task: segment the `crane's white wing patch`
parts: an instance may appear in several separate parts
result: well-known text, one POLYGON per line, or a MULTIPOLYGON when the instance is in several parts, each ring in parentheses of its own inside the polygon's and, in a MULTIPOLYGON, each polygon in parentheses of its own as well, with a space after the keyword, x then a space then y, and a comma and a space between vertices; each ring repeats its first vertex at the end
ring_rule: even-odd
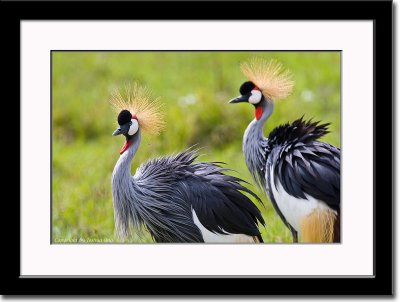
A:
POLYGON ((303 199, 292 196, 287 193, 277 178, 276 180, 273 173, 274 167, 271 167, 270 174, 271 175, 270 180, 271 190, 277 205, 279 209, 289 224, 301 235, 300 224, 302 219, 311 214, 314 210, 318 208, 325 209, 330 209, 325 202, 318 200, 307 194, 305 194, 308 199, 303 199))
POLYGON ((247 235, 241 234, 222 234, 214 233, 210 231, 201 224, 194 209, 192 209, 193 220, 195 225, 199 228, 203 237, 204 242, 207 243, 253 243, 255 242, 253 238, 253 237, 247 235))

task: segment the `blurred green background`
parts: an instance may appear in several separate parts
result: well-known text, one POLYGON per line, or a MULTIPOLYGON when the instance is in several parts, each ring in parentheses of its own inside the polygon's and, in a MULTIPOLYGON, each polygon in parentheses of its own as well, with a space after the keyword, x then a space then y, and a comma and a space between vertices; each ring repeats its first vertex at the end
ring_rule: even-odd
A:
MULTIPOLYGON (((52 52, 52 154, 53 158, 52 193, 52 242, 119 242, 114 236, 114 223, 111 190, 111 175, 125 138, 110 136, 117 126, 116 114, 108 103, 111 90, 136 81, 149 87, 156 96, 160 96, 165 108, 166 129, 159 137, 145 137, 132 163, 132 175, 141 163, 153 157, 180 151, 194 144, 203 147, 201 161, 224 161, 230 169, 237 171, 236 175, 249 182, 249 187, 261 197, 266 207, 259 205, 266 222, 266 227, 260 229, 265 242, 291 242, 291 235, 274 211, 267 197, 254 186, 242 153, 242 137, 245 129, 254 116, 254 107, 248 104, 229 105, 228 100, 238 95, 240 85, 246 80, 239 70, 239 63, 254 56, 278 60, 293 73, 296 84, 290 97, 277 103, 273 114, 266 124, 265 136, 279 124, 288 122, 303 116, 331 123, 331 132, 322 140, 340 147, 340 52, 120 52, 52 52)), ((130 238, 127 242, 152 242, 150 236, 130 238)))

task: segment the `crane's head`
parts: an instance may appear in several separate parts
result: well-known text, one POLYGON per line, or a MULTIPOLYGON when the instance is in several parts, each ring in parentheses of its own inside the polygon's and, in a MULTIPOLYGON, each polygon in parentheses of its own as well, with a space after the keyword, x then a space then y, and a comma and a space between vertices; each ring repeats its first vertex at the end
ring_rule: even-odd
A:
POLYGON ((122 149, 121 148, 120 154, 123 154, 129 147, 132 143, 134 139, 134 137, 137 133, 139 130, 139 124, 136 116, 132 115, 128 110, 122 110, 119 114, 117 119, 119 126, 113 133, 112 135, 115 136, 122 134, 126 137, 126 142, 122 149))
POLYGON ((259 120, 263 114, 266 107, 276 99, 281 99, 287 97, 291 93, 294 84, 291 73, 283 68, 281 64, 274 60, 269 61, 259 58, 254 58, 249 62, 245 62, 241 64, 242 73, 250 80, 245 82, 241 85, 239 90, 241 95, 229 101, 229 103, 234 103, 247 102, 253 104, 256 109, 256 119, 259 120))
POLYGON ((121 134, 125 136, 126 142, 120 152, 121 155, 129 148, 138 136, 141 130, 150 134, 158 134, 164 126, 164 123, 161 105, 158 98, 153 98, 149 90, 135 83, 133 89, 127 87, 124 98, 117 89, 116 92, 115 90, 110 101, 116 111, 119 112, 117 120, 119 126, 111 135, 116 136, 121 134))

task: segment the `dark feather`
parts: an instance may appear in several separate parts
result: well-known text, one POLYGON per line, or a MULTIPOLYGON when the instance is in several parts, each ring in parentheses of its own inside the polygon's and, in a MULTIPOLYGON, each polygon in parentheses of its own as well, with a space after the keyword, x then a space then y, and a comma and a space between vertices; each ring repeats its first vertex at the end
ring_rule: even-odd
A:
POLYGON ((304 121, 303 117, 290 124, 289 123, 276 127, 266 139, 263 135, 263 126, 266 120, 253 120, 246 129, 243 142, 243 147, 246 163, 254 179, 259 186, 266 191, 276 212, 285 224, 291 231, 295 242, 297 242, 297 232, 289 223, 280 210, 276 201, 280 197, 273 194, 273 183, 276 187, 279 181, 287 193, 297 198, 307 199, 306 194, 327 203, 333 209, 340 211, 340 149, 317 140, 329 132, 327 128, 329 124, 321 124, 312 120, 304 121))
MULTIPOLYGON (((227 169, 221 167, 221 163, 205 162, 194 162, 198 157, 197 150, 188 150, 174 156, 170 156, 153 159, 140 167, 139 172, 135 178, 138 183, 155 184, 153 189, 155 193, 162 188, 172 188, 167 194, 170 202, 179 203, 184 212, 184 216, 192 216, 191 208, 195 210, 199 220, 209 231, 221 234, 228 233, 255 236, 262 242, 261 234, 258 229, 258 224, 266 225, 259 210, 255 205, 244 193, 251 195, 262 204, 258 196, 242 185, 242 180, 236 177, 224 174, 227 169)), ((174 227, 169 229, 180 228, 180 232, 187 232, 189 238, 193 238, 193 241, 199 241, 198 237, 199 231, 194 224, 190 225, 180 225, 174 222, 174 227)), ((157 242, 167 241, 164 237, 169 239, 172 235, 175 241, 179 241, 171 232, 165 236, 157 234, 152 234, 157 242)), ((180 221, 175 217, 169 217, 178 213, 170 211, 162 214, 170 221, 180 221)))
POLYGON ((304 143, 287 149, 287 145, 291 145, 291 126, 287 126, 288 130, 281 127, 279 131, 275 131, 274 142, 280 142, 284 145, 273 145, 276 152, 272 152, 267 160, 274 164, 274 177, 277 177, 287 193, 297 198, 307 199, 305 193, 319 200, 325 201, 330 207, 336 210, 340 208, 340 150, 332 145, 312 140, 310 138, 320 137, 322 133, 326 133, 325 125, 319 126, 315 123, 304 123, 300 124, 296 121, 296 130, 301 129, 302 136, 298 138, 304 143), (289 166, 288 162, 292 163, 289 166), (280 132, 282 136, 278 135, 280 132))
POLYGON ((272 148, 275 146, 283 146, 290 142, 292 144, 306 143, 312 141, 316 140, 320 138, 329 132, 327 128, 329 125, 329 123, 323 124, 319 124, 319 122, 312 122, 312 120, 306 121, 305 122, 302 116, 300 119, 296 120, 291 124, 285 124, 277 127, 269 134, 268 141, 268 145, 272 148))

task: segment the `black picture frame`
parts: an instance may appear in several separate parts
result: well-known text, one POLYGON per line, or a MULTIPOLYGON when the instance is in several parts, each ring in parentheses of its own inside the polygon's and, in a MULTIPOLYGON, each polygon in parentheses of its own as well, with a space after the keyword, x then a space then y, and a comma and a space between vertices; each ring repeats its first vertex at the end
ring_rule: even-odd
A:
MULTIPOLYGON (((3 205, 3 234, 3 260, 1 293, 7 295, 197 295, 383 295, 393 295, 393 198, 392 173, 393 161, 392 68, 392 1, 265 1, 169 2, 119 2, 115 1, 91 2, 26 2, 0 2, 3 35, 7 32, 7 45, 3 45, 2 52, 3 59, 12 63, 3 67, 4 84, 11 100, 17 99, 20 88, 20 20, 112 20, 116 19, 133 20, 161 19, 166 20, 250 20, 373 20, 374 30, 374 160, 374 276, 369 278, 359 276, 349 277, 311 277, 247 278, 202 278, 198 277, 160 278, 135 278, 133 287, 131 278, 102 277, 69 278, 61 276, 53 277, 22 278, 20 274, 20 204, 16 196, 3 205), (151 281, 153 291, 149 292, 148 285, 151 281), (215 286, 222 281, 224 286, 215 286)), ((8 103, 19 106, 16 110, 20 111, 20 103, 16 100, 8 103)), ((14 162, 11 170, 20 171, 14 162)), ((17 127, 16 122, 11 120, 12 124, 17 127)))

